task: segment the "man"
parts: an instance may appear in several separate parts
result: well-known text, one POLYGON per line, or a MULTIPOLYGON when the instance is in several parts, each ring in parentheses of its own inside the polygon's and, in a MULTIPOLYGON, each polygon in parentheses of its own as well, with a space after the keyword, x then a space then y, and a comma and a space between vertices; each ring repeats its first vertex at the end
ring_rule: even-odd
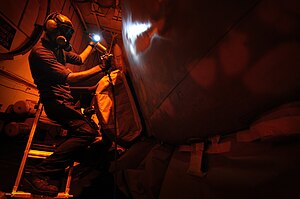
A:
POLYGON ((29 185, 37 192, 45 194, 54 194, 58 192, 58 187, 48 182, 49 176, 58 175, 64 172, 65 168, 70 165, 76 159, 76 155, 81 151, 87 148, 95 139, 98 133, 86 119, 75 107, 71 93, 69 84, 79 82, 105 71, 107 68, 100 65, 84 71, 78 72, 72 72, 64 66, 68 63, 78 65, 82 65, 92 50, 96 43, 90 42, 86 48, 80 55, 70 52, 71 46, 69 42, 74 31, 72 23, 69 18, 59 13, 52 13, 46 19, 44 25, 44 35, 41 40, 32 50, 29 57, 29 62, 32 76, 40 94, 40 100, 43 104, 46 113, 49 118, 56 121, 68 130, 68 138, 56 149, 54 153, 33 169, 30 175, 25 177, 25 182, 29 185))

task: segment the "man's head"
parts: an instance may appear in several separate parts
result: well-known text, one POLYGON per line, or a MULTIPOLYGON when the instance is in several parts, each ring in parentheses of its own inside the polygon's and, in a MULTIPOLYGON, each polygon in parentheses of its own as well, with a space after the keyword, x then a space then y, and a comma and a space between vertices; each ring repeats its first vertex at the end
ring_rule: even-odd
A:
POLYGON ((61 47, 68 51, 71 50, 71 46, 69 42, 74 32, 73 25, 70 19, 67 17, 59 13, 56 12, 49 14, 44 23, 44 24, 43 28, 50 40, 55 42, 61 47))

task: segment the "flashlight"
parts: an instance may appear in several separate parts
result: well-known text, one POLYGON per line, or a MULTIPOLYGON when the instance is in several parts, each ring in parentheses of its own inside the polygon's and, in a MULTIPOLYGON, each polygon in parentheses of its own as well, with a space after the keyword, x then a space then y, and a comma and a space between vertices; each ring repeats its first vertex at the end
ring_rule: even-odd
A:
POLYGON ((95 49, 103 53, 106 53, 107 49, 106 47, 99 42, 101 38, 99 34, 94 34, 94 33, 90 35, 90 38, 95 42, 97 42, 96 46, 95 44, 95 49))
POLYGON ((100 35, 96 34, 92 34, 92 38, 94 42, 99 42, 101 38, 100 35))

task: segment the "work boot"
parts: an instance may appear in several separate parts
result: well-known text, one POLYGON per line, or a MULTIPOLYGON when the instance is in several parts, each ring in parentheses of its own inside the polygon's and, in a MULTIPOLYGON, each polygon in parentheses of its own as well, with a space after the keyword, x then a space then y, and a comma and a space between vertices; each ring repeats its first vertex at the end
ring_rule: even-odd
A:
POLYGON ((31 191, 38 194, 44 195, 54 195, 58 193, 58 191, 59 191, 57 186, 49 184, 47 178, 41 176, 35 175, 31 175, 29 176, 25 176, 24 181, 32 190, 31 191))

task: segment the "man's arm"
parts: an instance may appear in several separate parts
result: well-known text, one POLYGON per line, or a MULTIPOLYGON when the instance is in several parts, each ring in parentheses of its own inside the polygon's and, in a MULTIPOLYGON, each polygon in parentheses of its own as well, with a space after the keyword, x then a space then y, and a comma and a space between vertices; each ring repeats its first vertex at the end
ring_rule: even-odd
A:
POLYGON ((91 45, 88 45, 84 50, 79 56, 81 57, 82 62, 83 64, 91 52, 93 48, 91 45))
POLYGON ((79 56, 81 57, 82 63, 84 63, 86 59, 89 55, 95 46, 95 44, 96 46, 98 42, 96 42, 92 40, 91 40, 88 45, 85 49, 79 56))
POLYGON ((84 71, 76 72, 71 72, 67 77, 67 83, 79 83, 77 82, 83 81, 90 78, 99 73, 105 71, 101 65, 98 65, 90 69, 84 71))

